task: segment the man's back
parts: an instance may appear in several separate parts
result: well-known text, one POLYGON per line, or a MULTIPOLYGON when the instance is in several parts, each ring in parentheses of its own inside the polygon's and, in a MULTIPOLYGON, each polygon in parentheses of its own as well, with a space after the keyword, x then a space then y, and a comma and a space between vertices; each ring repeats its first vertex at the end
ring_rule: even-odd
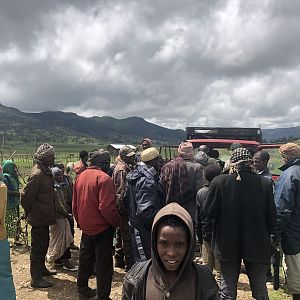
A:
POLYGON ((225 174, 219 176, 212 181, 208 197, 208 204, 205 208, 209 216, 215 220, 215 226, 214 241, 215 253, 220 260, 227 260, 231 261, 237 258, 243 258, 253 262, 262 263, 268 263, 270 255, 270 235, 274 228, 276 220, 276 210, 273 197, 272 185, 268 180, 250 171, 240 171, 241 181, 236 180, 238 174, 232 175, 225 174))
POLYGON ((21 203, 27 215, 28 222, 33 226, 47 226, 55 223, 55 207, 54 184, 54 180, 50 170, 46 167, 40 164, 35 164, 32 169, 26 185, 24 189, 24 193, 21 199, 21 203))
POLYGON ((115 189, 112 181, 110 177, 100 169, 96 167, 90 167, 80 174, 77 179, 74 186, 73 201, 73 207, 74 215, 79 224, 80 227, 83 232, 88 235, 95 235, 105 230, 110 226, 118 226, 120 217, 116 209, 116 202, 115 189))
POLYGON ((132 223, 147 225, 151 227, 153 219, 157 211, 164 205, 163 200, 162 192, 160 184, 158 180, 158 175, 154 169, 143 165, 139 165, 127 175, 127 184, 128 184, 126 196, 126 204, 129 211, 129 216, 132 223))
POLYGON ((115 167, 113 172, 112 179, 115 186, 116 192, 116 200, 118 209, 121 214, 127 214, 125 207, 123 202, 126 190, 126 177, 127 175, 131 170, 127 164, 124 161, 120 160, 115 167))
POLYGON ((200 188, 201 188, 204 186, 205 180, 203 174, 204 167, 201 165, 193 161, 185 160, 185 162, 187 169, 187 174, 189 178, 190 183, 195 195, 196 195, 200 188))
POLYGON ((195 162, 190 159, 184 159, 180 156, 165 164, 161 171, 161 182, 165 192, 166 196, 166 203, 177 202, 187 210, 190 214, 194 222, 195 221, 196 207, 196 195, 199 189, 203 187, 204 185, 203 166, 195 162))

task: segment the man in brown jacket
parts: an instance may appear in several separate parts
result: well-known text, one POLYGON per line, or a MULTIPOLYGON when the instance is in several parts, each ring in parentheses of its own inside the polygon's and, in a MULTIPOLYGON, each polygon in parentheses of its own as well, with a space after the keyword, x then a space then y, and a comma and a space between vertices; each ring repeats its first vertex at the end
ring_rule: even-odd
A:
POLYGON ((128 146, 125 146, 120 149, 119 153, 120 159, 116 165, 113 174, 112 178, 115 185, 116 191, 116 201, 118 210, 121 216, 121 226, 117 230, 117 238, 115 257, 115 267, 124 268, 127 270, 129 269, 131 262, 131 242, 130 231, 128 223, 128 213, 125 207, 123 202, 125 194, 126 188, 126 177, 129 172, 133 170, 133 166, 135 161, 135 151, 128 146))
POLYGON ((198 190, 204 186, 205 180, 203 174, 203 166, 194 161, 194 152, 192 143, 188 142, 182 142, 178 148, 178 157, 164 165, 161 171, 161 183, 164 189, 167 204, 171 202, 176 202, 186 209, 190 214, 194 223, 196 220, 196 197, 198 190))
POLYGON ((34 156, 35 164, 28 179, 27 184, 24 189, 24 194, 21 200, 21 204, 24 209, 28 222, 32 226, 31 233, 31 245, 30 262, 31 286, 37 288, 44 288, 51 287, 53 284, 42 277, 55 274, 55 272, 50 272, 45 265, 45 259, 49 244, 49 225, 55 224, 55 207, 54 184, 54 180, 49 167, 54 164, 54 147, 46 143, 41 145, 37 150, 34 156))

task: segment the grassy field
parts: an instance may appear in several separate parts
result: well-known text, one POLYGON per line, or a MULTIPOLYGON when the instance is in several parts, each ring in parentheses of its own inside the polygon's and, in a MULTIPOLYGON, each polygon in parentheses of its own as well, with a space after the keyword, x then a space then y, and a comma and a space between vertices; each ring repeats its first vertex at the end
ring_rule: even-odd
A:
MULTIPOLYGON (((19 171, 23 178, 27 178, 32 167, 34 163, 32 157, 35 152, 38 145, 32 144, 25 145, 13 143, 15 144, 6 144, 3 148, 1 152, 1 159, 4 160, 9 159, 13 159, 17 166, 19 171)), ((54 147, 55 151, 55 156, 56 162, 60 162, 65 164, 65 165, 69 162, 73 162, 79 160, 79 152, 83 150, 90 152, 95 149, 104 148, 108 147, 106 145, 90 144, 59 144, 51 143, 54 147)))
MULTIPOLYGON (((65 152, 78 153, 82 150, 90 151, 94 149, 105 147, 106 147, 106 145, 94 144, 69 144, 65 143, 59 144, 55 143, 51 143, 54 147, 56 152, 58 153, 65 152)), ((3 153, 8 154, 10 154, 16 151, 16 154, 25 154, 30 153, 30 154, 34 153, 37 148, 41 143, 35 144, 13 143, 6 143, 3 148, 3 153)))

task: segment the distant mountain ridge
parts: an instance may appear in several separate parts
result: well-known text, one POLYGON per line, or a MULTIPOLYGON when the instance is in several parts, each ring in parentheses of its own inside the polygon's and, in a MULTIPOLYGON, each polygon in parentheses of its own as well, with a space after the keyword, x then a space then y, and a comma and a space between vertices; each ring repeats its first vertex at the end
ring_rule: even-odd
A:
MULTIPOLYGON (((108 116, 100 117, 95 116, 89 118, 83 117, 71 112, 49 111, 38 113, 26 113, 12 107, 5 106, 0 103, 0 135, 5 136, 8 141, 22 141, 25 143, 39 142, 74 143, 126 143, 139 144, 142 138, 147 137, 151 138, 157 145, 164 143, 171 144, 178 144, 186 138, 185 131, 178 129, 175 130, 166 128, 150 123, 139 117, 130 117, 123 119, 117 119, 108 116)), ((295 127, 270 129, 262 129, 263 139, 268 142, 281 141, 285 141, 300 137, 300 126, 295 127)))
POLYGON ((273 142, 278 141, 285 142, 290 140, 299 139, 300 135, 300 126, 296 126, 298 127, 279 128, 273 129, 262 129, 262 131, 263 139, 269 142, 273 142))
POLYGON ((112 117, 96 117, 86 118, 70 112, 52 111, 37 113, 26 113, 12 107, 8 107, 0 104, 0 134, 5 135, 8 140, 21 140, 25 142, 43 141, 56 142, 79 143, 90 143, 94 142, 111 143, 132 143, 136 144, 140 143, 142 138, 148 137, 157 143, 162 143, 177 144, 185 138, 185 131, 178 129, 175 130, 166 128, 150 123, 139 117, 131 117, 123 119, 116 119, 112 117))

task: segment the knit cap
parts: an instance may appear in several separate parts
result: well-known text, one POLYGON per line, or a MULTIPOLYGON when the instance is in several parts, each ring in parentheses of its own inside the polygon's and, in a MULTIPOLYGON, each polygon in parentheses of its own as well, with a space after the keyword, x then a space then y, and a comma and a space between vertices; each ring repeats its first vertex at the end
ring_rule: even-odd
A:
POLYGON ((111 157, 109 151, 107 151, 103 149, 99 149, 90 153, 89 157, 89 161, 93 164, 96 162, 110 162, 111 157))
POLYGON ((178 153, 180 157, 187 159, 193 159, 194 155, 194 153, 193 146, 191 142, 184 142, 180 144, 178 148, 178 153))
POLYGON ((285 144, 280 146, 279 151, 282 156, 288 160, 295 159, 300 157, 300 147, 298 144, 292 143, 287 143, 285 144))
POLYGON ((47 143, 43 143, 45 144, 40 145, 37 150, 35 154, 34 153, 34 158, 40 161, 42 161, 47 158, 54 155, 55 154, 53 146, 47 143))
POLYGON ((149 148, 144 150, 141 154, 141 158, 142 162, 146 162, 150 161, 154 159, 158 156, 159 156, 159 153, 155 147, 151 147, 149 148))

